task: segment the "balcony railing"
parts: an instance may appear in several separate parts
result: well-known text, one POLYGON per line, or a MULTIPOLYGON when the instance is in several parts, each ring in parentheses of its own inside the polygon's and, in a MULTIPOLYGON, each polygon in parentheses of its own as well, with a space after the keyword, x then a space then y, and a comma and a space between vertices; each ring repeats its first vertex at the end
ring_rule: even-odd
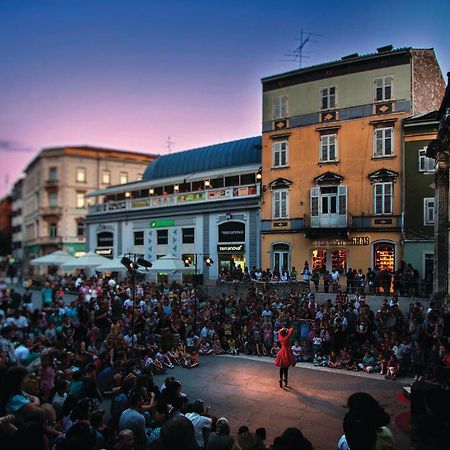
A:
POLYGON ((49 179, 45 181, 45 187, 48 188, 57 188, 59 185, 59 180, 55 179, 49 179))
POLYGON ((39 210, 40 214, 45 217, 46 216, 60 216, 62 213, 62 207, 53 206, 50 206, 46 207, 41 207, 39 210))
POLYGON ((258 197, 260 194, 260 184, 253 184, 242 186, 210 189, 185 193, 177 193, 159 196, 152 196, 141 198, 133 198, 96 204, 88 207, 88 214, 96 214, 121 210, 133 210, 151 208, 157 208, 165 206, 171 206, 192 204, 205 203, 213 201, 220 201, 246 197, 258 197))
POLYGON ((345 228, 350 227, 351 223, 351 217, 349 213, 345 214, 320 214, 316 216, 311 216, 309 215, 305 216, 305 224, 306 228, 345 228))

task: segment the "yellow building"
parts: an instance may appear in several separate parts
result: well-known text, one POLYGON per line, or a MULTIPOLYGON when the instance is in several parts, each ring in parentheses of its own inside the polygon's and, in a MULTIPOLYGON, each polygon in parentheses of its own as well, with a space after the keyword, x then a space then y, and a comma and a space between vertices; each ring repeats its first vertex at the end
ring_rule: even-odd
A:
POLYGON ((280 269, 294 266, 301 269, 307 260, 312 268, 321 271, 337 269, 343 273, 349 268, 366 270, 370 267, 387 268, 392 271, 399 267, 402 259, 403 189, 403 152, 402 120, 410 115, 436 109, 445 85, 433 50, 396 49, 389 46, 378 49, 376 53, 363 56, 353 54, 336 61, 269 77, 263 79, 263 107, 262 206, 261 262, 263 268, 280 269))

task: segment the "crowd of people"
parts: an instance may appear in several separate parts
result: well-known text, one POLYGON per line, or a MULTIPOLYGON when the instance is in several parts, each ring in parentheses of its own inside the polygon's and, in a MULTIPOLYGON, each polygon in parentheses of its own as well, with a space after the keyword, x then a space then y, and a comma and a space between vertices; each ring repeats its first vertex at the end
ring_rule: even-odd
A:
MULTIPOLYGON (((432 302, 428 307, 412 303, 407 313, 402 313, 396 297, 386 298, 379 311, 373 311, 359 290, 349 294, 338 289, 336 295, 322 304, 317 303, 313 292, 303 287, 284 296, 271 292, 261 294, 251 287, 243 296, 221 295, 214 298, 175 283, 170 286, 157 285, 144 280, 137 282, 134 302, 130 282, 112 277, 87 277, 82 273, 75 278, 51 276, 38 293, 27 288, 22 294, 0 281, 0 386, 0 439, 5 448, 54 449, 127 449, 234 448, 242 450, 264 448, 264 430, 250 431, 244 427, 232 441, 229 435, 229 423, 225 418, 217 419, 208 412, 200 400, 191 401, 182 390, 182 382, 168 376, 162 386, 157 386, 152 376, 169 372, 176 364, 194 370, 201 362, 198 356, 226 353, 277 356, 280 347, 278 331, 286 327, 291 330, 288 337, 296 361, 342 369, 384 373, 390 379, 411 372, 419 379, 424 377, 444 385, 448 382, 450 355, 443 336, 443 318, 432 302), (70 284, 76 292, 76 299, 67 303, 67 288, 70 284)), ((313 447, 298 429, 288 429, 274 442, 273 449, 308 449, 313 447)), ((347 424, 350 428, 356 424, 351 421, 347 424)))
POLYGON ((225 268, 219 275, 219 282, 253 282, 268 283, 301 282, 307 287, 311 287, 315 292, 336 293, 340 288, 348 294, 353 294, 357 292, 373 295, 387 295, 393 293, 399 296, 419 296, 432 294, 432 278, 426 277, 421 281, 419 271, 410 264, 402 264, 401 268, 391 272, 388 268, 370 267, 365 272, 361 269, 347 269, 335 267, 330 271, 322 267, 309 268, 309 263, 305 261, 303 269, 299 272, 294 266, 290 270, 286 267, 281 270, 268 268, 264 270, 256 267, 243 269, 239 264, 232 266, 231 270, 225 268))

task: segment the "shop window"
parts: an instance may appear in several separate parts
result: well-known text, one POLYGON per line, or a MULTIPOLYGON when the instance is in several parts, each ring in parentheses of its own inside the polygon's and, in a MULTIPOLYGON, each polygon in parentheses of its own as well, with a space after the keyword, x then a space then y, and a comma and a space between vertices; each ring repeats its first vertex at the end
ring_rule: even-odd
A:
POLYGON ((333 272, 336 269, 342 274, 346 272, 347 268, 347 265, 348 251, 344 249, 337 249, 331 251, 331 258, 332 268, 333 272))
POLYGON ((314 271, 318 270, 321 273, 325 273, 327 269, 327 251, 323 249, 315 249, 312 253, 312 270, 314 271))
POLYGON ((140 246, 144 245, 144 231, 135 231, 134 234, 134 245, 136 246, 140 246))
POLYGON ((392 272, 395 270, 395 248, 394 244, 382 242, 374 244, 374 267, 378 267, 381 271, 386 269, 392 272))
POLYGON ((168 230, 157 230, 157 244, 160 245, 167 245, 168 243, 168 230))
POLYGON ((195 229, 193 228, 183 228, 182 231, 182 243, 185 244, 192 244, 194 243, 195 235, 195 229))

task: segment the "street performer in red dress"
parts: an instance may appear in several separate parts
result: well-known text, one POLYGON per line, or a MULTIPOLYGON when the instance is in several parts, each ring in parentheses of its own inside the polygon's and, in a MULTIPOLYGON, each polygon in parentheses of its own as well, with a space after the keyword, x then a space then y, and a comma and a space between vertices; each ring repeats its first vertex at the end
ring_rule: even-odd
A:
POLYGON ((280 376, 279 384, 281 389, 282 387, 283 377, 284 381, 286 387, 288 384, 288 370, 290 366, 295 366, 296 362, 292 351, 290 345, 290 338, 293 333, 293 328, 288 329, 284 327, 278 331, 278 339, 281 345, 281 347, 277 354, 275 359, 274 364, 280 368, 279 372, 280 376))

